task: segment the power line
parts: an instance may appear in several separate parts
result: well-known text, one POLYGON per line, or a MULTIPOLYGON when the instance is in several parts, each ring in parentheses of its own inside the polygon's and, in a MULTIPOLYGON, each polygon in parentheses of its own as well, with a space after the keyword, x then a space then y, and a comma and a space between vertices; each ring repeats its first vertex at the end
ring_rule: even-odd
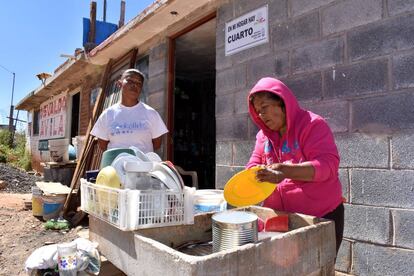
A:
POLYGON ((14 74, 15 73, 11 71, 5 67, 0 64, 0 67, 9 72, 10 73, 14 74))

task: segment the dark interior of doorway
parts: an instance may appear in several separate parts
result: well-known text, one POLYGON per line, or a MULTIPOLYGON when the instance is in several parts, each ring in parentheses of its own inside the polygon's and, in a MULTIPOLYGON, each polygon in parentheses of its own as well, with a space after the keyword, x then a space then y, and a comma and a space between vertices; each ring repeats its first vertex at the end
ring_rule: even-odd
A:
MULTIPOLYGON (((197 172, 198 176, 198 189, 215 189, 215 153, 216 141, 215 118, 215 43, 216 39, 215 30, 217 20, 213 19, 175 39, 175 78, 174 101, 174 116, 173 149, 174 163, 180 166, 186 170, 192 170, 197 172)), ((186 185, 189 180, 185 179, 186 185)))
POLYGON ((72 97, 71 124, 71 138, 75 137, 75 136, 79 135, 79 115, 80 97, 80 93, 77 93, 72 96, 72 97))

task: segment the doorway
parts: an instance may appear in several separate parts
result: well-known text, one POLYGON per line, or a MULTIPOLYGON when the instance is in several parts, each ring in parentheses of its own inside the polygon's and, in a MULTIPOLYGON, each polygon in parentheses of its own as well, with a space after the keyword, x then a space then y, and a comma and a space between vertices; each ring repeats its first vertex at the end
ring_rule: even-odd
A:
POLYGON ((71 117, 71 125, 70 130, 71 128, 70 137, 70 138, 74 138, 75 136, 79 135, 79 122, 80 116, 79 118, 80 104, 80 93, 78 92, 72 96, 72 100, 71 117))
MULTIPOLYGON (((174 39, 174 81, 172 98, 173 104, 172 158, 174 163, 180 166, 185 170, 196 171, 198 176, 198 189, 215 189, 215 156, 216 140, 215 117, 215 65, 216 19, 214 18, 181 35, 174 39)), ((184 179, 187 185, 188 181, 184 179)))

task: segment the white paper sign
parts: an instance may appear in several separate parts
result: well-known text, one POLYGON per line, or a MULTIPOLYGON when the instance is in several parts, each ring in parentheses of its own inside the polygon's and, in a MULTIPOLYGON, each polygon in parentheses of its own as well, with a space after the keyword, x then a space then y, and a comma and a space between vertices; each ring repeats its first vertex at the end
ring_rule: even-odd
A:
POLYGON ((253 11, 239 17, 227 23, 225 27, 225 55, 227 56, 252 47, 265 43, 269 41, 268 28, 268 7, 267 5, 253 11))
POLYGON ((60 138, 65 137, 66 120, 67 106, 67 94, 62 94, 64 95, 59 95, 45 102, 40 106, 39 121, 39 138, 41 139, 60 138))

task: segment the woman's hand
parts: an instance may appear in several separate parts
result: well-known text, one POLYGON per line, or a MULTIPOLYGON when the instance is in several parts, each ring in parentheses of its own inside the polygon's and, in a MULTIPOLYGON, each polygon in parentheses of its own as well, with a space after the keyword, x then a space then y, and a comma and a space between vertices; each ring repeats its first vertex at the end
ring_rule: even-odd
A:
POLYGON ((280 182, 287 178, 294 180, 305 181, 312 181, 314 177, 315 171, 310 161, 297 164, 276 163, 266 166, 260 166, 261 169, 257 171, 256 175, 256 179, 261 182, 281 183, 280 182))
POLYGON ((282 170, 282 168, 283 164, 282 164, 277 163, 266 166, 260 166, 261 169, 257 171, 256 175, 256 179, 261 182, 268 182, 277 184, 284 180, 286 177, 282 170))

